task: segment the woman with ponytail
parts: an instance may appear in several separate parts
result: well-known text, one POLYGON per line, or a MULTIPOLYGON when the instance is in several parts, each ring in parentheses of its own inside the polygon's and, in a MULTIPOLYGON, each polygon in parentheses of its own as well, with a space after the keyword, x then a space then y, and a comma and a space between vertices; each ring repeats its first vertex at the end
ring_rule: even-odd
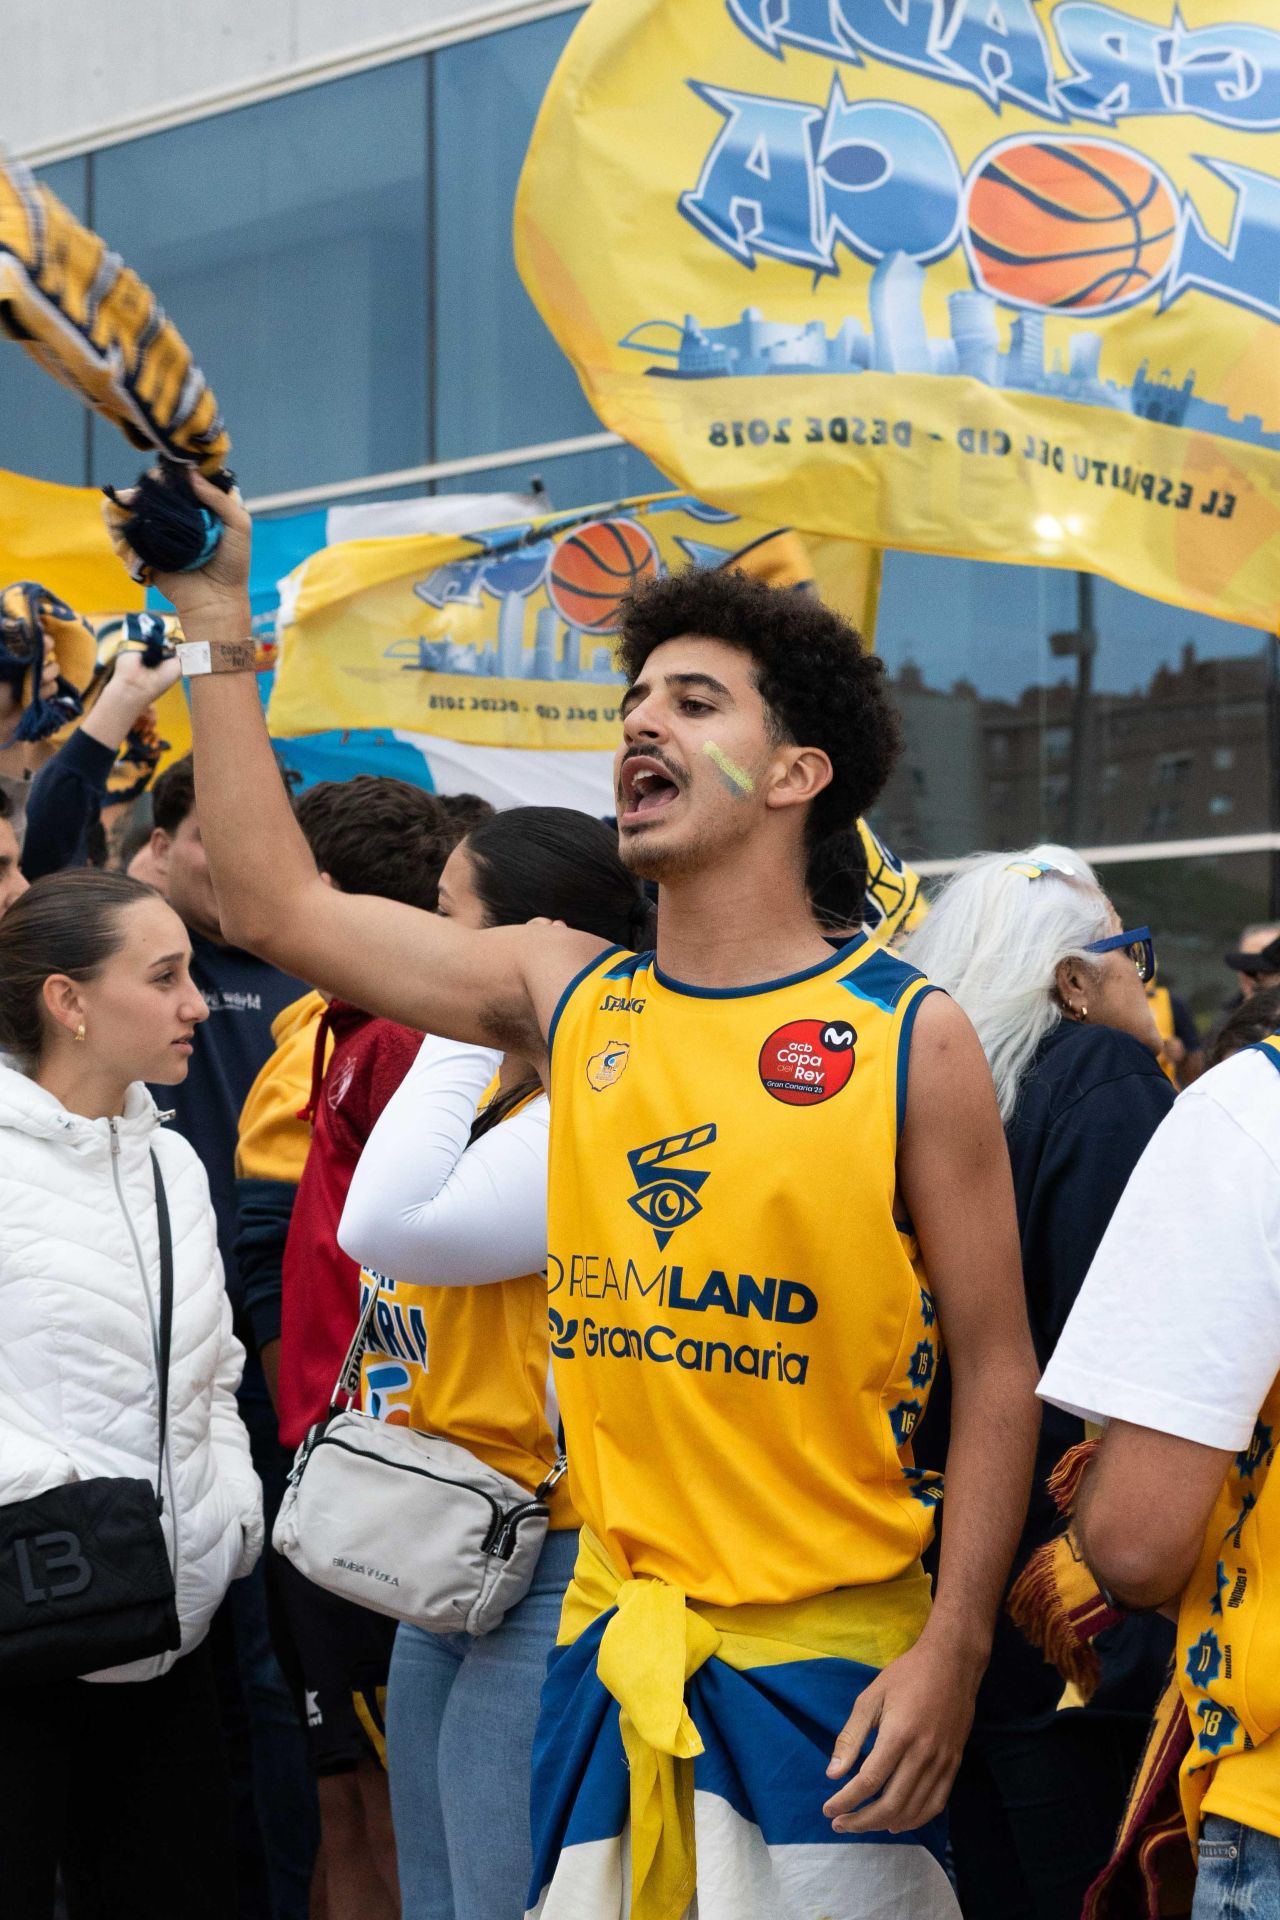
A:
MULTIPOLYGON (((343 1249, 378 1274, 388 1313, 379 1310, 362 1380, 365 1411, 447 1437, 533 1491, 554 1471, 559 1450, 550 1372, 546 1222, 548 1103, 534 1065, 514 1054, 427 1037, 414 1066, 384 1111, 368 1142, 351 1186, 339 1234, 343 1249)), ((578 1520, 563 1476, 548 1495, 552 1519, 532 1588, 495 1631, 479 1639, 398 1627, 386 1708, 388 1760, 404 1920, 512 1920, 524 1910, 532 1868, 528 1812, 532 1744, 541 1686, 577 1550, 578 1520)), ((450 855, 439 884, 439 912, 476 928, 554 919, 633 951, 652 945, 653 911, 640 884, 619 861, 615 835, 598 820, 566 808, 526 806, 482 821, 450 855)))

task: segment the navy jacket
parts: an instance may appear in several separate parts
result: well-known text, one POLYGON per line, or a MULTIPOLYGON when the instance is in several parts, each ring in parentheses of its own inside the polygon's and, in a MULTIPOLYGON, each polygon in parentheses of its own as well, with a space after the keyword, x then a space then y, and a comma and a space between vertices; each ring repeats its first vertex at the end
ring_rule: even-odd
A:
MULTIPOLYGON (((1131 1173, 1176 1095, 1153 1056, 1134 1038, 1113 1029, 1062 1020, 1041 1043, 1022 1082, 1016 1111, 1006 1131, 1013 1176, 1029 1319, 1038 1362, 1046 1365, 1131 1173)), ((978 1724, 1010 1725, 1052 1714, 1063 1689, 1062 1679, 1023 1638, 1002 1611, 997 1624, 992 1660, 978 1697, 978 1724)), ((1104 1638, 1104 1681, 1092 1703, 1100 1709, 1149 1714, 1173 1637, 1170 1622, 1135 1616, 1104 1638)), ((1061 1531, 1063 1523, 1044 1483, 1063 1453, 1085 1437, 1081 1420, 1045 1405, 1030 1508, 1013 1566, 1016 1574, 1037 1547, 1061 1531)), ((950 1381, 942 1370, 915 1451, 920 1464, 943 1467, 950 1424, 950 1381)))
POLYGON ((39 773, 30 787, 21 860, 23 873, 29 881, 86 863, 88 831, 100 818, 109 778, 118 754, 77 729, 39 773))

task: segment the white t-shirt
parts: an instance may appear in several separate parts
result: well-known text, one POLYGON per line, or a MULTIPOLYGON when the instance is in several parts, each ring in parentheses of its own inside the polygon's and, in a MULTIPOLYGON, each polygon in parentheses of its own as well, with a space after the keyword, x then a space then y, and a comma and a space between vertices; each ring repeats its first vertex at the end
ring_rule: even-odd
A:
POLYGON ((1260 1408, 1280 1371, 1280 1054, 1251 1048, 1230 1058, 1182 1093, 1139 1161, 1100 1246, 1039 1387, 1041 1398, 1092 1421, 1114 1418, 1221 1449, 1246 1449, 1260 1408))

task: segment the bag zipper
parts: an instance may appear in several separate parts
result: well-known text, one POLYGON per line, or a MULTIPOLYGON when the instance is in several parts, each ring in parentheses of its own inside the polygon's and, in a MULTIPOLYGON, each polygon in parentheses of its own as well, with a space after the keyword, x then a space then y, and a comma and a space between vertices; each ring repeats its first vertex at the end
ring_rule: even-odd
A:
POLYGON ((514 1547, 519 1526, 525 1519, 543 1514, 550 1516, 550 1508, 541 1500, 536 1498, 520 1506, 506 1511, 494 1550, 502 1560, 509 1559, 514 1547))
POLYGON ((311 1452, 326 1444, 334 1446, 360 1459, 372 1460, 395 1471, 406 1471, 467 1492, 487 1504, 492 1516, 491 1525, 482 1542, 481 1550, 486 1553, 492 1552, 503 1537, 510 1515, 524 1513, 524 1508, 512 1509, 506 1514, 493 1496, 465 1482, 451 1479, 447 1476, 435 1474, 424 1468, 386 1461, 376 1454, 357 1448, 338 1438, 321 1434, 311 1452))
MULTIPOLYGON (((108 1121, 110 1137, 112 1176, 119 1205, 131 1239, 139 1272, 150 1325, 157 1372, 156 1406, 157 1428, 159 1424, 159 1332, 147 1277, 147 1272, 135 1226, 126 1202, 119 1170, 119 1141, 116 1119, 112 1116, 108 1121)), ((173 1570, 176 1594, 179 1559, 178 1544, 178 1511, 175 1493, 170 1440, 170 1435, 166 1432, 164 1457, 173 1543, 173 1570)), ((163 1502, 159 1502, 159 1511, 163 1513, 163 1502)))

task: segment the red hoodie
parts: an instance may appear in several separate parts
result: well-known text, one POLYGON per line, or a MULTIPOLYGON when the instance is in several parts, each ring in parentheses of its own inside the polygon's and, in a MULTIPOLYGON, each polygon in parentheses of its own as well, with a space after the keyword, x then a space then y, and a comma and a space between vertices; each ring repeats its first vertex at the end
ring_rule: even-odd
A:
POLYGON ((283 1260, 281 1342, 278 1393, 279 1432, 282 1443, 292 1451, 327 1409, 338 1370, 355 1328, 359 1298, 359 1266, 337 1246, 337 1231, 356 1164, 377 1119, 411 1066, 423 1039, 420 1033, 334 1000, 317 1028, 311 1096, 305 1116, 312 1121, 312 1141, 293 1208, 283 1260), (325 1051, 331 1035, 334 1049, 325 1069, 325 1051))

